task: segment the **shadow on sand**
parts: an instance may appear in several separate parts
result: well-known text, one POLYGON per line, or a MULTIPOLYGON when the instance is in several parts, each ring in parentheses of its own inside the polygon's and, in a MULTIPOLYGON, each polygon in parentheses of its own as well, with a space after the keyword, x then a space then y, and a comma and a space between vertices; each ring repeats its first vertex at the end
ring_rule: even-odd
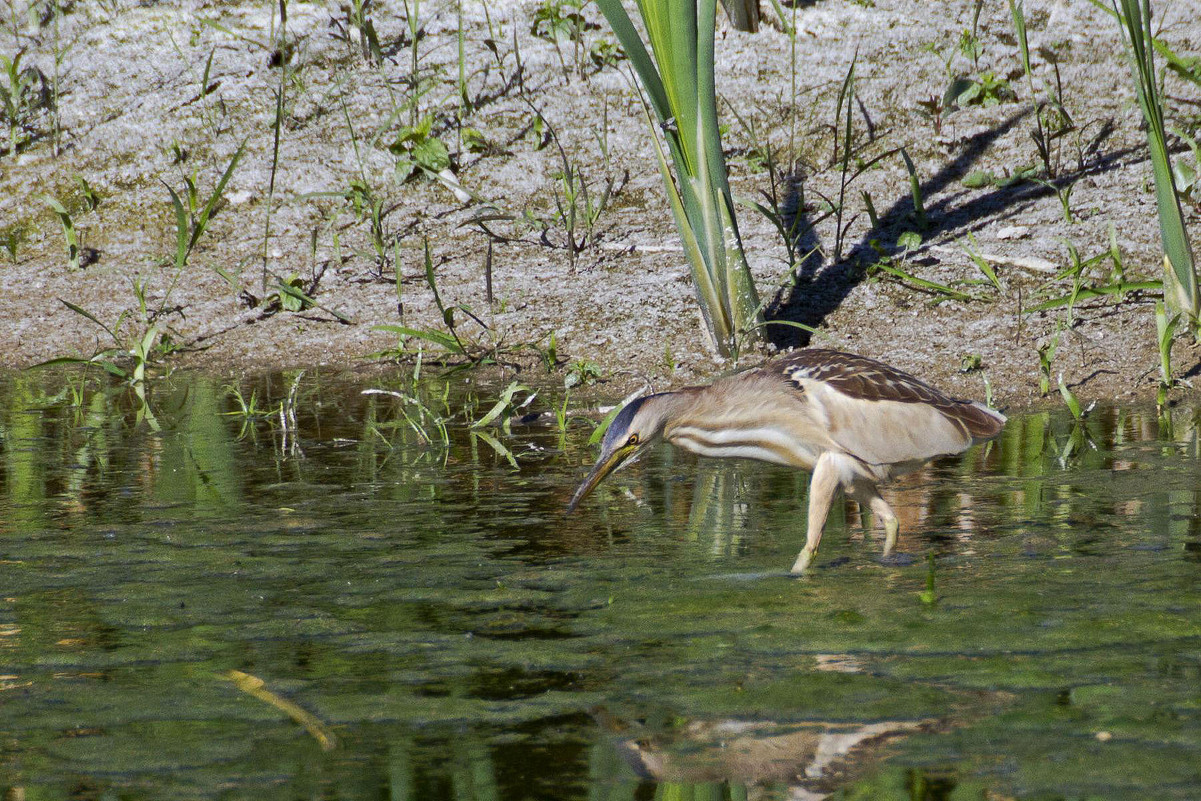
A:
MULTIPOLYGON (((826 264, 820 241, 804 208, 798 208, 796 253, 810 254, 799 263, 795 282, 781 288, 769 304, 766 313, 767 319, 795 322, 815 328, 845 300, 866 275, 865 264, 878 258, 876 249, 884 243, 893 243, 901 232, 911 228, 915 210, 912 197, 907 194, 879 216, 879 227, 868 230, 841 261, 826 264)), ((995 141, 1009 132, 1034 110, 1028 107, 1018 111, 997 126, 971 138, 956 157, 929 179, 921 183, 922 198, 937 198, 925 207, 927 222, 924 239, 929 241, 949 232, 979 227, 983 222, 1003 216, 1006 210, 1016 211, 1033 201, 1055 193, 1053 187, 1032 182, 1017 182, 965 199, 973 190, 947 190, 970 173, 995 141)), ((1052 183, 1057 187, 1069 185, 1085 174, 1104 172, 1115 168, 1133 149, 1124 149, 1095 158, 1088 166, 1063 175, 1052 183)), ((767 327, 769 341, 781 348, 802 347, 809 343, 810 333, 790 326, 777 325, 767 327)), ((1114 128, 1106 124, 1089 147, 1095 150, 1114 128)), ((895 251, 895 246, 886 244, 884 249, 895 251)))

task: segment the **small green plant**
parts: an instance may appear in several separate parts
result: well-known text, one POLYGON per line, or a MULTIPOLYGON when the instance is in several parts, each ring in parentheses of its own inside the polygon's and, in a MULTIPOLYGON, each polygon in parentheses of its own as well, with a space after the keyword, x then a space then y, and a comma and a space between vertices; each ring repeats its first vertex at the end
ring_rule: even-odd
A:
POLYGON ((269 420, 282 412, 283 406, 282 401, 274 408, 259 407, 256 390, 252 390, 248 399, 238 386, 230 384, 225 387, 226 396, 232 399, 237 406, 235 410, 224 412, 225 415, 240 418, 241 428, 238 437, 239 441, 243 439, 249 434, 253 432, 255 423, 269 420))
POLYGON ((934 128, 935 136, 941 136, 944 117, 948 113, 949 106, 943 103, 941 98, 935 94, 931 94, 926 99, 917 101, 916 106, 918 111, 930 120, 934 128))
POLYGON ((619 181, 611 169, 607 137, 607 105, 603 114, 602 132, 593 131, 598 144, 605 175, 603 185, 598 192, 577 163, 569 157, 554 128, 542 115, 534 104, 526 99, 532 114, 539 144, 538 149, 552 142, 558 151, 561 169, 553 174, 556 190, 552 196, 555 207, 554 215, 548 218, 539 216, 534 210, 527 208, 519 215, 490 209, 465 223, 475 225, 489 237, 489 253, 487 265, 491 265, 491 243, 500 239, 488 227, 489 223, 500 221, 513 222, 540 231, 543 244, 554 247, 547 233, 556 225, 562 229, 563 248, 567 250, 572 268, 576 265, 578 255, 596 244, 599 220, 613 198, 621 192, 629 178, 627 170, 619 181))
POLYGON ((388 149, 396 156, 395 177, 400 184, 417 175, 423 174, 433 180, 439 180, 439 174, 451 167, 451 161, 448 149, 441 139, 432 134, 433 116, 426 116, 415 126, 404 126, 388 149))
POLYGON ((531 389, 513 380, 500 395, 498 399, 484 416, 471 423, 470 428, 478 429, 497 424, 505 434, 509 433, 513 416, 532 401, 531 389), (519 404, 515 401, 515 395, 519 392, 527 393, 528 397, 523 403, 519 404))
POLYGON ((920 233, 913 231, 904 231, 898 236, 897 243, 897 247, 900 248, 905 256, 921 247, 922 241, 922 237, 920 233))
POLYGON ((626 58, 625 52, 617 42, 604 37, 597 37, 589 49, 589 56, 597 70, 614 66, 626 58))
POLYGON ((1154 49, 1163 57, 1169 69, 1179 77, 1194 84, 1201 86, 1201 57, 1195 56, 1190 57, 1178 55, 1175 51, 1160 38, 1154 38, 1153 43, 1154 49))
POLYGON ((1096 405, 1095 401, 1086 408, 1082 406, 1078 398, 1065 382, 1061 372, 1058 377, 1058 389, 1065 405, 1071 414, 1073 419, 1072 429, 1059 452, 1059 460, 1061 467, 1066 467, 1073 456, 1082 450, 1086 444, 1096 449, 1096 444, 1092 439, 1085 424, 1086 419, 1096 405))
POLYGON ((1039 360, 1039 388, 1041 397, 1045 397, 1049 394, 1051 383, 1052 367, 1063 329, 1063 322, 1059 321, 1053 334, 1041 340, 1036 347, 1039 360))
MULTIPOLYGON (((498 424, 503 434, 508 435, 513 416, 531 402, 537 393, 529 394, 522 404, 515 403, 515 395, 519 392, 530 393, 530 389, 513 380, 505 389, 489 411, 482 417, 471 424, 469 430, 472 437, 482 440, 515 469, 519 468, 516 458, 510 449, 493 436, 483 429, 498 424)), ((564 406, 564 416, 566 411, 564 406)))
POLYGON ((558 183, 559 191, 555 193, 554 198, 556 205, 557 216, 564 230, 564 242, 569 255, 570 266, 574 270, 578 255, 587 245, 587 237, 577 241, 576 232, 580 212, 579 205, 582 200, 586 212, 591 210, 592 203, 589 197, 587 180, 577 164, 567 162, 562 171, 556 173, 553 177, 558 183))
POLYGON ((748 171, 754 174, 761 173, 768 170, 774 166, 770 142, 762 136, 753 116, 740 114, 734 104, 727 99, 723 98, 728 109, 739 125, 747 141, 747 145, 743 149, 743 157, 748 171))
MULTIPOLYGON (((961 32, 958 44, 958 49, 961 55, 965 58, 972 61, 974 66, 977 71, 979 70, 979 61, 984 49, 974 23, 973 30, 966 29, 961 32)), ((978 21, 978 10, 976 16, 978 21)))
POLYGON ((1112 232, 1109 248, 1086 259, 1081 257, 1074 243, 1064 240, 1068 251, 1069 265, 1040 289, 1041 293, 1052 287, 1057 287, 1064 280, 1071 279, 1071 286, 1067 294, 1061 294, 1027 308, 1026 313, 1039 312, 1066 307, 1068 311, 1067 325, 1071 328, 1075 324, 1074 313, 1076 303, 1088 299, 1110 297, 1120 300, 1134 293, 1162 290, 1163 285, 1161 280, 1130 281, 1126 278, 1115 236, 1112 232), (1112 262, 1109 283, 1088 282, 1094 267, 1108 258, 1112 262))
POLYGON ((90 212, 96 210, 99 206, 101 201, 98 193, 94 190, 86 179, 80 175, 75 175, 74 178, 79 188, 81 198, 83 202, 85 212, 90 212))
POLYGON ((120 379, 141 392, 146 380, 148 369, 156 353, 171 349, 171 343, 160 341, 162 330, 158 324, 151 321, 145 305, 145 286, 134 280, 134 289, 141 307, 143 327, 126 337, 125 323, 130 317, 129 311, 123 311, 112 326, 105 325, 96 316, 79 306, 60 298, 61 302, 73 312, 96 324, 105 332, 114 343, 113 347, 99 349, 88 358, 72 357, 59 357, 40 363, 36 367, 64 364, 76 364, 97 367, 120 379))
POLYGON ((1201 210, 1201 148, 1198 144, 1197 140, 1178 128, 1173 128, 1172 132, 1190 146, 1192 157, 1192 164, 1180 157, 1171 164, 1178 194, 1181 199, 1188 202, 1196 208, 1201 210))
POLYGON ((941 136, 943 124, 948 116, 958 109, 957 100, 960 95, 967 90, 969 83, 966 79, 959 78, 952 81, 942 95, 930 94, 924 99, 916 102, 917 111, 931 121, 936 136, 941 136))
MULTIPOLYGON (((800 276, 799 269, 804 260, 817 250, 820 245, 814 245, 810 252, 802 256, 800 252, 803 230, 808 227, 805 211, 804 196, 804 183, 798 175, 786 176, 779 173, 769 142, 766 147, 769 188, 758 190, 764 202, 740 198, 740 202, 753 208, 771 222, 786 249, 789 281, 795 285, 800 276)), ((872 222, 873 230, 879 228, 870 197, 865 191, 860 194, 872 222)))
POLYGON ((544 0, 535 11, 529 32, 538 37, 557 43, 577 40, 581 38, 587 22, 581 12, 582 3, 578 0, 544 0))
POLYGON ((1026 18, 1024 12, 1024 0, 1008 0, 1009 7, 1014 28, 1015 37, 1018 43, 1021 62, 1032 97, 1034 93, 1033 78, 1027 32, 1026 18))
POLYGON ((999 291, 1002 291, 1002 287, 998 277, 992 265, 981 255, 977 241, 972 233, 968 231, 967 236, 968 244, 959 243, 974 264, 991 284, 999 291))
POLYGON ((909 177, 911 196, 914 207, 913 219, 920 231, 925 231, 929 225, 925 210, 920 182, 914 165, 905 148, 901 148, 900 152, 909 177))
POLYGON ((603 115, 602 133, 593 132, 600 149, 605 175, 605 183, 599 192, 591 191, 588 180, 578 163, 571 160, 553 128, 548 123, 545 128, 559 153, 562 169, 554 175, 560 191, 555 192, 556 218, 564 229, 564 241, 573 270, 579 254, 596 243, 597 226, 601 216, 608 207, 612 198, 621 188, 611 170, 607 138, 607 126, 608 112, 606 104, 603 115))
POLYGON ((906 232, 898 239, 898 244, 903 250, 902 254, 892 256, 874 240, 870 243, 877 254, 877 261, 867 267, 866 272, 869 278, 884 274, 900 280, 904 284, 916 290, 934 295, 936 303, 948 300, 966 301, 975 300, 974 296, 970 294, 941 283, 921 278, 904 269, 906 255, 915 247, 920 245, 921 237, 913 232, 906 232))
POLYGON ((304 290, 304 281, 294 272, 289 278, 281 281, 278 288, 278 301, 283 311, 299 312, 315 306, 315 302, 304 290))
MULTIPOLYGON (((383 205, 383 199, 375 194, 370 184, 364 179, 351 179, 347 188, 340 195, 350 206, 357 221, 368 220, 368 240, 373 250, 372 256, 376 266, 377 274, 382 275, 389 253, 388 243, 390 238, 384 223, 385 215, 383 205)), ((393 252, 398 244, 397 240, 392 238, 393 252)))
POLYGON ((35 67, 21 67, 22 54, 18 52, 11 58, 0 53, 0 80, 0 118, 8 127, 8 153, 13 156, 34 132, 33 121, 38 111, 49 104, 50 97, 45 76, 35 67))
POLYGON ((201 112, 206 123, 215 137, 219 133, 221 121, 217 114, 218 110, 223 113, 227 110, 219 103, 210 103, 205 100, 221 86, 221 81, 211 80, 213 60, 216 52, 216 48, 211 48, 204 67, 195 97, 201 101, 201 112))
POLYGON ((989 70, 980 73, 971 79, 967 88, 956 97, 956 102, 963 106, 977 105, 988 107, 1016 100, 1016 96, 1007 79, 997 75, 993 71, 989 70))
POLYGON ((420 100, 425 91, 422 84, 419 66, 420 62, 419 51, 419 46, 424 33, 420 24, 420 0, 402 0, 406 18, 406 23, 409 35, 410 57, 408 83, 411 100, 409 101, 410 127, 417 127, 420 116, 420 100))
MULTIPOLYGON (((369 241, 372 247, 377 277, 382 277, 389 254, 389 238, 384 225, 385 212, 382 198, 376 195, 367 176, 367 169, 359 143, 359 138, 351 118, 347 103, 342 98, 341 105, 343 117, 358 166, 359 177, 350 180, 348 187, 341 192, 329 193, 316 193, 316 196, 339 196, 349 203, 357 221, 369 220, 369 241)), ((263 280, 265 290, 268 276, 264 269, 263 280)))
MULTIPOLYGON (((319 228, 314 228, 310 235, 310 252, 313 263, 308 284, 295 271, 285 279, 276 279, 273 289, 273 295, 264 313, 271 314, 278 311, 299 312, 314 308, 322 309, 343 324, 354 324, 351 318, 337 310, 316 300, 317 288, 329 262, 324 262, 319 268, 315 263, 319 228)), ((339 238, 335 232, 333 237, 335 252, 334 263, 341 263, 339 238)), ((400 301, 400 275, 398 271, 397 280, 398 313, 403 316, 403 307, 400 301)), ((219 273, 233 286, 237 287, 237 281, 218 268, 219 273)), ((399 253, 397 252, 395 261, 399 266, 399 253)))
POLYGON ((552 373, 560 363, 558 352, 557 332, 552 329, 547 338, 547 344, 545 348, 540 347, 540 341, 531 345, 539 354, 546 372, 548 374, 552 373))
POLYGON ((1041 101, 1036 108, 1034 117, 1036 126, 1029 131, 1035 146, 1046 178, 1053 180, 1058 176, 1061 160, 1061 150, 1060 141, 1068 134, 1077 130, 1074 120, 1061 101, 1057 99, 1041 101))
POLYGON ((822 201, 819 207, 826 214, 810 223, 814 225, 829 216, 833 216, 835 221, 835 241, 833 251, 834 262, 841 260, 843 244, 848 231, 859 215, 847 215, 847 197, 852 185, 858 178, 883 160, 895 154, 898 149, 891 149, 866 160, 863 151, 871 142, 857 144, 853 122, 856 105, 855 73, 856 65, 854 59, 841 83, 835 106, 835 121, 832 127, 833 135, 833 152, 831 164, 839 170, 838 193, 833 199, 813 189, 822 201))
POLYGON ((1171 361, 1171 353, 1175 331, 1182 317, 1181 313, 1175 313, 1169 317, 1162 302, 1157 302, 1155 312, 1158 346, 1160 357, 1160 379, 1157 394, 1157 404, 1162 410, 1166 405, 1168 391, 1175 386, 1171 361))
POLYGON ((544 0, 535 12, 530 31, 534 35, 553 43, 565 76, 570 71, 562 53, 561 46, 566 43, 572 46, 573 65, 575 72, 583 74, 582 59, 584 52, 584 31, 597 26, 587 22, 582 10, 588 0, 544 0))
POLYGON ((941 283, 921 278, 901 268, 897 259, 886 258, 869 265, 867 269, 867 275, 873 276, 879 273, 884 273, 900 280, 914 289, 934 295, 936 301, 950 300, 969 301, 975 298, 971 295, 941 283))
MULTIPOLYGON (((424 341, 437 346, 441 348, 447 356, 467 356, 467 350, 463 343, 456 336, 447 334, 433 329, 418 329, 407 326, 388 324, 382 324, 371 327, 376 331, 397 334, 401 340, 395 348, 371 354, 372 358, 399 360, 406 356, 413 355, 406 346, 407 340, 411 338, 424 341)), ((423 357, 419 350, 417 355, 419 359, 423 357)))
POLYGON ((10 260, 14 265, 18 263, 19 252, 22 245, 27 241, 29 233, 28 225, 20 224, 13 224, 0 228, 0 247, 3 247, 8 254, 10 260))
POLYGON ((602 374, 599 365, 589 360, 578 360, 572 363, 564 379, 564 385, 567 390, 577 386, 583 386, 599 380, 602 374))
POLYGON ((1116 227, 1112 221, 1108 225, 1109 247, 1108 253, 1111 260, 1110 280, 1116 282, 1120 282, 1125 280, 1125 269, 1122 255, 1117 240, 1116 227))
POLYGON ((1033 177, 1033 181, 1053 191, 1056 195, 1061 205, 1064 221, 1069 224, 1075 224, 1075 219, 1071 211, 1071 196, 1075 186, 1075 181, 1066 181, 1054 182, 1033 177))
POLYGON ((1004 188, 1026 181, 1032 180, 1040 174, 1040 168, 1034 164, 1020 166, 1010 173, 1007 167, 1005 176, 999 176, 988 170, 974 170, 965 175, 960 184, 967 188, 983 188, 987 187, 1004 188))
POLYGON ((364 60, 373 65, 380 65, 383 61, 383 55, 376 30, 371 16, 373 4, 372 0, 350 0, 349 4, 342 6, 346 16, 345 27, 339 22, 334 22, 340 30, 340 37, 353 49, 351 30, 357 33, 359 49, 364 60))
POLYGON ((72 216, 64 205, 54 198, 46 195, 42 198, 59 219, 66 246, 69 270, 74 271, 80 269, 80 246, 72 216))
POLYGON ((483 133, 476 129, 468 126, 461 127, 459 133, 462 147, 467 152, 478 154, 483 154, 491 151, 495 148, 488 140, 483 133))
POLYGON ((552 135, 548 128, 547 122, 540 112, 532 107, 535 115, 530 128, 530 133, 533 134, 535 152, 540 151, 552 142, 552 135))
POLYGON ((865 210, 868 215, 871 226, 871 230, 876 231, 880 229, 880 220, 871 194, 865 190, 861 190, 860 194, 865 210))
POLYGON ((442 349, 445 357, 461 357, 471 364, 478 364, 495 361, 503 346, 495 339, 488 345, 466 338, 459 330, 456 312, 461 313, 481 327, 487 335, 492 336, 492 331, 467 306, 460 304, 450 306, 446 305, 437 286, 433 261, 427 238, 424 242, 424 261, 426 282, 431 291, 435 305, 439 312, 446 331, 431 329, 419 329, 404 325, 384 324, 373 326, 372 330, 395 334, 399 337, 398 345, 394 348, 374 353, 372 358, 401 359, 412 354, 407 349, 408 340, 414 339, 435 345, 442 349))
POLYGON ((225 188, 245 150, 248 139, 244 140, 235 152, 212 192, 201 207, 195 175, 185 176, 185 190, 186 205, 177 192, 169 185, 164 184, 170 195, 176 218, 176 246, 174 260, 176 270, 182 270, 199 240, 207 230, 213 215, 223 197, 225 188))
MULTIPOLYGON (((570 400, 570 390, 565 390, 562 402, 554 407, 554 411, 557 431, 560 435, 560 443, 564 442, 564 438, 567 432, 569 421, 568 409, 570 400)), ((559 447, 563 447, 562 443, 559 447)))
POLYGON ((958 108, 972 105, 991 106, 1017 99, 1007 79, 992 70, 981 70, 980 63, 984 50, 978 31, 979 15, 983 4, 977 1, 974 8, 972 29, 962 31, 957 44, 946 49, 936 41, 926 45, 923 49, 939 57, 944 65, 948 84, 941 97, 933 94, 918 104, 918 110, 933 121, 937 134, 941 133, 942 122, 947 115, 958 108), (957 71, 953 65, 957 54, 971 62, 973 75, 969 77, 957 71))
POLYGON ((1058 389, 1065 404, 1071 413, 1074 419, 1077 423, 1081 422, 1088 412, 1081 405, 1076 395, 1067 385, 1064 380, 1062 371, 1058 375, 1058 389))

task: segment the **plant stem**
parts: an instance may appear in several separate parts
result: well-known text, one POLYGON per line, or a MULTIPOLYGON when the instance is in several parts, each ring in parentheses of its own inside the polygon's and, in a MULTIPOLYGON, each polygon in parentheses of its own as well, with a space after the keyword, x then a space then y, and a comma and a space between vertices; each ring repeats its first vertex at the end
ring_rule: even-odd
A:
POLYGON ((280 22, 280 32, 278 42, 278 48, 281 54, 280 65, 280 81, 277 93, 277 98, 273 128, 273 142, 272 163, 269 180, 268 193, 265 214, 262 259, 261 291, 265 294, 267 290, 268 275, 269 245, 275 180, 278 168, 280 147, 280 135, 284 111, 289 59, 286 52, 286 0, 279 0, 280 22))

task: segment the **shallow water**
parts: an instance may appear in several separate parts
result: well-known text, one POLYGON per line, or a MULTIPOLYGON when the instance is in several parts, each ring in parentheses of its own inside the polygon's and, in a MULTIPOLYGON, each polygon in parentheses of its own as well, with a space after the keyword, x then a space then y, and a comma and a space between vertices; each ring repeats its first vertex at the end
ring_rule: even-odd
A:
MULTIPOLYGON (((1201 465, 1197 409, 1097 409, 1080 429, 1065 414, 1014 415, 1001 439, 906 479, 893 495, 903 525, 897 556, 886 560, 853 504, 837 505, 811 577, 785 577, 804 536, 805 476, 767 464, 705 461, 665 448, 608 481, 570 518, 562 510, 592 459, 587 426, 517 426, 490 435, 514 453, 518 469, 457 419, 444 446, 433 416, 472 407, 482 417, 497 395, 452 378, 446 402, 437 381, 408 401, 311 374, 276 376, 241 389, 270 415, 248 420, 219 382, 179 375, 156 389, 147 408, 128 392, 22 374, 0 378, 0 791, 5 799, 172 798, 608 799, 869 798, 1196 798, 1201 792, 1201 465)), ((408 391, 402 381, 363 384, 408 391)))

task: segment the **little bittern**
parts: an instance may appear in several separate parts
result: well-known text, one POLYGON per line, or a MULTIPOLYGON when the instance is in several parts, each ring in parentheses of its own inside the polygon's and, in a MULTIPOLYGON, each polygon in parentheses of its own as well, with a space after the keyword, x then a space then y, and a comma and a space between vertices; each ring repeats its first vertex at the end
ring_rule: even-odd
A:
POLYGON ((613 420, 603 440, 600 458, 569 504, 572 511, 604 477, 635 460, 661 439, 702 456, 751 458, 812 471, 809 495, 807 542, 791 569, 795 575, 804 571, 814 558, 833 499, 839 489, 867 508, 884 524, 886 556, 894 548, 899 526, 896 516, 878 491, 880 483, 915 469, 937 456, 955 454, 999 434, 1007 418, 982 404, 951 398, 910 375, 870 358, 829 350, 807 349, 785 356, 763 366, 720 379, 710 385, 651 395, 631 401, 613 420))

